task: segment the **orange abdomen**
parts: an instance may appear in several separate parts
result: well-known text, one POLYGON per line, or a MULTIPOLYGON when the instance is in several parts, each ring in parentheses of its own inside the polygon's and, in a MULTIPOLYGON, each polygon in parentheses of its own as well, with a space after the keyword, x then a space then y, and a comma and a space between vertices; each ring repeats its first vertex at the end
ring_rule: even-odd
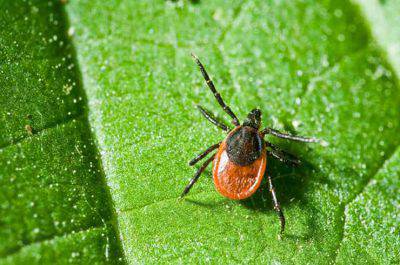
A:
POLYGON ((216 188, 220 194, 230 199, 239 200, 250 197, 258 188, 263 178, 266 166, 266 153, 263 147, 260 157, 250 164, 245 166, 238 165, 229 159, 226 148, 226 142, 224 141, 219 148, 217 153, 213 162, 213 177, 216 188))

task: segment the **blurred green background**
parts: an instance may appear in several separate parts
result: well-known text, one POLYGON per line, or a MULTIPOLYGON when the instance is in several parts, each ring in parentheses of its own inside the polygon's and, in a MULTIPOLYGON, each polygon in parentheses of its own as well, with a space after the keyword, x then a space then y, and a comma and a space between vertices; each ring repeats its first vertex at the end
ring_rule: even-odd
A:
POLYGON ((334 0, 229 1, 219 0, 177 1, 17 0, 0 0, 0 264, 335 264, 398 264, 400 260, 399 214, 400 170, 400 98, 398 77, 400 73, 400 2, 393 0, 334 0), (194 51, 203 62, 225 100, 242 121, 251 108, 259 107, 263 112, 263 124, 283 131, 323 139, 329 145, 293 143, 267 138, 300 157, 305 163, 295 170, 269 158, 268 170, 274 178, 277 194, 287 218, 286 236, 278 241, 279 222, 272 206, 268 189, 262 188, 250 199, 239 202, 225 199, 214 190, 210 167, 184 201, 177 199, 196 169, 187 166, 187 161, 212 144, 222 140, 226 135, 204 119, 194 106, 200 103, 228 123, 229 119, 218 106, 189 54, 194 51))

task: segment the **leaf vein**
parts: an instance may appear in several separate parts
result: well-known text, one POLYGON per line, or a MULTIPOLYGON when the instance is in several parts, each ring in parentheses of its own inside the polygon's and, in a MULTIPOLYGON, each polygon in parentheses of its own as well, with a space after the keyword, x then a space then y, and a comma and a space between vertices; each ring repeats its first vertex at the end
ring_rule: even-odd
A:
POLYGON ((339 209, 341 210, 339 210, 342 214, 340 215, 344 217, 341 220, 341 227, 339 237, 339 241, 338 246, 335 251, 334 254, 333 260, 335 260, 335 264, 339 263, 337 259, 345 236, 344 234, 347 217, 346 219, 346 210, 349 205, 356 200, 356 199, 360 194, 364 192, 371 182, 379 173, 387 162, 390 161, 393 156, 396 152, 396 151, 400 149, 400 145, 393 147, 390 151, 389 155, 384 159, 383 159, 381 163, 370 177, 366 178, 360 186, 360 187, 353 195, 349 197, 350 198, 343 203, 342 203, 339 209))
MULTIPOLYGON (((175 197, 171 198, 167 198, 157 201, 152 202, 142 205, 135 207, 119 210, 119 211, 117 210, 118 213, 126 213, 130 211, 140 210, 146 207, 155 205, 160 204, 164 202, 167 202, 181 199, 178 197, 175 197)), ((209 191, 200 191, 202 192, 192 193, 190 194, 191 196, 205 194, 209 193, 209 191)), ((184 199, 181 200, 184 201, 184 199)), ((179 200, 178 202, 180 202, 179 200)))
MULTIPOLYGON (((312 91, 314 91, 310 89, 310 84, 311 84, 319 80, 323 80, 326 75, 330 73, 332 70, 341 65, 344 61, 350 57, 352 57, 364 52, 369 48, 369 44, 365 44, 365 45, 356 50, 351 53, 344 55, 338 59, 335 63, 321 71, 318 75, 310 77, 303 90, 298 97, 301 103, 305 97, 312 91)), ((294 116, 297 114, 300 109, 300 105, 295 104, 294 109, 294 116)))
POLYGON ((0 151, 8 147, 16 145, 19 143, 23 142, 24 140, 34 138, 38 136, 42 133, 46 131, 61 125, 67 124, 84 116, 84 115, 85 114, 82 112, 66 117, 66 119, 53 121, 54 122, 50 122, 45 126, 43 128, 37 129, 34 128, 35 132, 34 132, 33 136, 29 136, 27 132, 26 134, 15 139, 0 145, 0 151))
POLYGON ((81 230, 63 234, 61 235, 53 235, 41 238, 40 240, 34 241, 31 242, 25 245, 17 247, 14 248, 9 250, 4 256, 0 257, 0 259, 6 259, 21 252, 24 248, 35 245, 40 245, 45 243, 49 243, 58 239, 65 238, 72 235, 78 234, 82 234, 97 230, 100 230, 106 228, 106 226, 100 225, 98 226, 90 226, 81 230))

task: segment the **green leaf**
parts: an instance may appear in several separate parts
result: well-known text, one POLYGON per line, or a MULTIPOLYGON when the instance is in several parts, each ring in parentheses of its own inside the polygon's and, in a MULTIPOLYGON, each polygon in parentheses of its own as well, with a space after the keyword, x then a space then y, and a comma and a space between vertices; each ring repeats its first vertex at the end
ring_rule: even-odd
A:
POLYGON ((400 168, 399 145, 400 113, 398 42, 397 11, 400 6, 392 0, 376 2, 368 0, 278 1, 205 1, 127 1, 69 1, 64 12, 61 1, 0 1, 0 125, 0 200, 0 264, 27 264, 79 263, 83 264, 130 263, 271 264, 348 263, 377 264, 399 263, 399 231, 398 200, 400 168), (303 166, 293 169, 270 158, 267 171, 272 175, 287 221, 286 233, 282 240, 278 240, 279 222, 271 204, 269 192, 265 185, 250 199, 238 202, 223 198, 214 189, 209 167, 184 201, 177 198, 196 170, 187 166, 187 161, 212 144, 222 140, 226 136, 204 119, 194 106, 200 104, 213 111, 229 125, 229 120, 217 104, 190 55, 194 51, 202 60, 224 98, 241 120, 254 106, 263 110, 263 124, 285 131, 321 139, 323 144, 302 144, 267 138, 303 159, 303 166), (76 46, 78 63, 68 33, 76 46))
POLYGON ((122 257, 114 226, 114 217, 108 191, 104 182, 104 174, 100 165, 96 147, 93 143, 85 109, 86 102, 70 41, 66 36, 66 28, 65 15, 59 2, 37 1, 22 2, 16 1, 0 1, 0 163, 0 264, 63 264, 67 263, 82 264, 118 263, 122 257))
POLYGON ((351 1, 358 5, 367 21, 368 21, 372 32, 377 42, 382 48, 388 61, 390 62, 398 76, 400 75, 400 28, 397 26, 400 22, 400 16, 398 15, 400 11, 400 5, 398 1, 394 0, 382 0, 378 1, 370 0, 353 0, 351 1))
POLYGON ((378 180, 398 176, 395 169, 382 169, 386 160, 392 157, 400 141, 397 136, 400 128, 399 89, 395 74, 378 47, 375 34, 370 34, 371 22, 367 22, 358 7, 346 1, 169 1, 88 1, 70 2, 67 10, 76 33, 75 38, 90 110, 89 117, 99 142, 105 172, 117 213, 125 255, 130 263, 247 263, 330 263, 335 261, 346 264, 357 259, 382 263, 398 261, 395 251, 399 243, 396 213, 396 195, 385 192, 389 188, 395 189, 396 183, 368 184, 373 179, 378 180), (223 139, 224 135, 202 118, 193 106, 200 103, 224 116, 189 55, 192 51, 198 54, 211 74, 222 95, 241 119, 251 108, 258 107, 263 111, 265 124, 301 135, 309 135, 325 140, 329 145, 277 142, 306 161, 301 168, 291 169, 270 159, 268 171, 274 176, 278 194, 287 219, 286 237, 278 241, 279 222, 272 208, 267 188, 259 192, 251 199, 243 202, 226 200, 216 193, 208 170, 192 190, 188 198, 180 202, 177 198, 195 170, 187 167, 187 161, 205 148, 223 139), (380 197, 372 201, 362 201, 363 192, 380 197), (378 207, 385 202, 394 206, 372 211, 366 204, 378 207), (369 221, 376 223, 357 230, 360 222, 369 221), (375 253, 383 249, 385 256, 366 252, 371 249, 375 253), (377 232, 371 237, 370 229, 377 232))
POLYGON ((400 262, 400 243, 398 238, 399 230, 398 224, 399 216, 398 207, 400 203, 398 195, 400 191, 400 153, 399 148, 362 190, 346 208, 346 215, 345 234, 337 260, 342 263, 356 263, 371 264, 382 263, 387 264, 400 262))

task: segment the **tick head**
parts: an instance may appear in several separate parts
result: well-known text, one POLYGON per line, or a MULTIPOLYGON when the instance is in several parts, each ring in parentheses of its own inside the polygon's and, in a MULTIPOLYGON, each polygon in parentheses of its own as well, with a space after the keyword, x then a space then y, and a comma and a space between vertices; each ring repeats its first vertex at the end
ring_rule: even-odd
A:
POLYGON ((258 130, 260 128, 261 124, 261 111, 258 109, 254 109, 250 111, 250 112, 247 116, 247 117, 243 123, 243 126, 249 126, 254 128, 258 130))

